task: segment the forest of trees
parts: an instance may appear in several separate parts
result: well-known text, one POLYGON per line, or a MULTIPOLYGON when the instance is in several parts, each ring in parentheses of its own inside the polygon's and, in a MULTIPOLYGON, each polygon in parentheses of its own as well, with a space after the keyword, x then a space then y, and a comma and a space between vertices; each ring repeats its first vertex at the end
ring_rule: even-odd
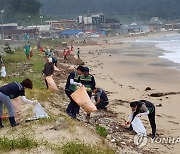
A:
POLYGON ((0 10, 4 10, 3 16, 4 22, 17 22, 22 25, 33 22, 35 24, 40 21, 39 16, 40 18, 41 13, 45 16, 59 19, 60 18, 75 18, 79 15, 83 15, 89 13, 104 13, 108 18, 111 17, 121 20, 122 18, 127 19, 135 19, 138 21, 148 20, 152 17, 156 16, 162 19, 169 19, 167 20, 176 19, 180 19, 180 0, 0 0, 0 10))
POLYGON ((94 13, 94 12, 98 13, 101 12, 110 17, 117 17, 119 16, 127 18, 131 18, 136 16, 138 19, 145 20, 149 20, 151 17, 156 16, 163 19, 175 19, 180 18, 180 0, 39 0, 42 4, 43 5, 42 12, 47 15, 49 16, 60 17, 69 18, 77 16, 81 14, 94 13))
POLYGON ((4 10, 3 17, 4 22, 16 22, 20 23, 25 22, 30 20, 30 18, 34 18, 39 15, 39 12, 41 7, 41 3, 37 0, 0 0, 0 10, 4 10))

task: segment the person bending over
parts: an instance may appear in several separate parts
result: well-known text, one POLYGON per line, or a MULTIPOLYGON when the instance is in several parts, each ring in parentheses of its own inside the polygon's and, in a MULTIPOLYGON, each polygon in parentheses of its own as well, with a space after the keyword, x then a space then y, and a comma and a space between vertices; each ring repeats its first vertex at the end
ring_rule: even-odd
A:
POLYGON ((108 106, 109 102, 107 95, 104 90, 103 90, 100 88, 96 88, 92 91, 95 93, 95 98, 96 104, 95 104, 98 110, 99 109, 107 109, 107 104, 108 106))
POLYGON ((21 82, 22 83, 17 82, 13 82, 6 85, 2 87, 0 87, 0 128, 1 128, 5 127, 2 124, 2 118, 1 120, 3 109, 3 104, 5 105, 8 111, 9 120, 12 127, 19 125, 19 123, 16 123, 15 118, 14 119, 15 114, 12 102, 11 103, 11 99, 18 98, 16 97, 22 96, 22 101, 24 102, 34 104, 39 102, 37 100, 33 101, 29 100, 25 97, 25 89, 32 89, 33 87, 32 81, 30 79, 26 78, 26 79, 21 82))
MULTIPOLYGON (((156 135, 156 129, 155 114, 155 108, 154 104, 146 100, 140 100, 138 101, 134 101, 130 103, 130 106, 132 110, 132 112, 129 118, 127 123, 131 123, 137 115, 137 117, 140 117, 144 115, 148 115, 149 120, 152 130, 152 138, 154 139, 156 135)), ((132 128, 132 125, 129 126, 132 128)))

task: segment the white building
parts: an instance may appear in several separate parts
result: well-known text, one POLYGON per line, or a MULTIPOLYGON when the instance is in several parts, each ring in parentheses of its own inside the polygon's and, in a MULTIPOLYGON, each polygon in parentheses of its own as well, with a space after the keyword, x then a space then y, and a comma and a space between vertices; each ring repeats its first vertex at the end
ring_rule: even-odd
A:
POLYGON ((51 25, 38 25, 34 26, 28 26, 23 29, 38 29, 40 33, 41 32, 49 32, 51 27, 51 25))
POLYGON ((92 24, 92 17, 83 17, 83 20, 85 25, 89 25, 92 24))

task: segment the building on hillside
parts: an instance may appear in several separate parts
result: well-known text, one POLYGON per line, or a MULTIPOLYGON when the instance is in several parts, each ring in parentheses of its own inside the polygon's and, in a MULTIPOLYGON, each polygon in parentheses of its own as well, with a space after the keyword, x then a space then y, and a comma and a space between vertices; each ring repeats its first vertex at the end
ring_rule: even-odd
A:
POLYGON ((137 34, 144 33, 148 33, 150 31, 149 26, 135 23, 130 24, 132 25, 128 25, 124 26, 125 30, 126 30, 126 34, 132 34, 136 33, 137 34))
POLYGON ((106 19, 104 23, 101 23, 100 28, 101 30, 106 32, 107 36, 108 35, 110 34, 115 35, 117 32, 118 34, 122 26, 122 24, 120 23, 121 22, 115 19, 106 19))
POLYGON ((158 17, 152 17, 150 20, 150 24, 162 24, 162 23, 159 19, 158 17))
POLYGON ((104 14, 98 14, 90 16, 92 17, 92 24, 94 25, 98 25, 105 22, 105 18, 104 14))
POLYGON ((0 27, 0 39, 2 39, 2 37, 6 38, 4 32, 5 34, 5 31, 11 30, 9 31, 13 30, 16 30, 18 26, 18 24, 16 23, 8 23, 6 24, 1 24, 0 27))
POLYGON ((164 26, 165 25, 161 22, 163 21, 160 21, 158 17, 152 17, 150 21, 149 22, 148 26, 149 26, 151 32, 154 32, 161 31, 161 30, 164 26))
POLYGON ((51 30, 51 26, 49 25, 37 25, 35 26, 29 26, 21 28, 21 29, 30 30, 37 29, 39 33, 39 37, 42 38, 54 38, 55 37, 53 32, 51 30))
POLYGON ((38 29, 39 32, 48 32, 52 29, 49 28, 51 28, 50 25, 37 25, 33 26, 29 26, 21 28, 22 29, 27 29, 25 30, 34 29, 38 29))
POLYGON ((8 24, 4 24, 2 25, 1 23, 0 28, 1 30, 2 28, 3 25, 3 29, 6 30, 12 30, 17 29, 18 25, 17 23, 6 23, 8 24))
POLYGON ((165 29, 169 31, 176 30, 180 30, 180 23, 174 23, 170 24, 166 24, 164 27, 165 29))
POLYGON ((148 24, 149 28, 151 32, 157 32, 162 30, 160 29, 162 29, 166 26, 163 24, 150 24, 152 23, 148 24))
POLYGON ((37 38, 39 37, 39 33, 38 29, 29 29, 27 30, 23 29, 19 30, 21 29, 15 29, 13 30, 5 30, 4 33, 4 39, 19 40, 27 40, 37 38))
POLYGON ((61 30, 72 29, 76 29, 77 27, 77 21, 75 20, 62 20, 58 21, 46 21, 45 23, 49 25, 51 25, 51 30, 61 30))
POLYGON ((101 29, 108 30, 120 29, 121 25, 122 25, 118 20, 114 19, 106 19, 104 23, 101 23, 101 29))
POLYGON ((1 25, 0 26, 0 31, 1 29, 0 37, 1 39, 3 34, 4 39, 22 40, 26 39, 30 39, 38 37, 39 33, 39 30, 36 28, 24 29, 23 27, 19 27, 17 23, 9 23, 1 25), (3 28, 3 32, 2 30, 3 28))
POLYGON ((78 24, 89 25, 100 25, 100 24, 105 22, 105 18, 104 14, 100 13, 101 14, 96 14, 84 16, 79 16, 78 19, 78 24))

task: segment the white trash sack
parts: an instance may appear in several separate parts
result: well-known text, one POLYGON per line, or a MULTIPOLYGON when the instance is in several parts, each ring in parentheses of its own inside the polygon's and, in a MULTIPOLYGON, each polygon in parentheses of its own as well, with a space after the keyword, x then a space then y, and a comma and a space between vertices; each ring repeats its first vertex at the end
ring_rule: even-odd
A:
POLYGON ((48 116, 48 115, 44 110, 42 106, 41 107, 40 103, 37 103, 35 106, 34 110, 33 110, 35 114, 36 117, 39 118, 47 118, 48 116))
POLYGON ((35 115, 36 116, 34 116, 30 118, 26 119, 26 122, 34 120, 37 120, 43 118, 49 118, 48 114, 45 112, 43 108, 40 104, 41 103, 37 103, 34 108, 33 111, 35 115))
POLYGON ((1 69, 0 73, 1 71, 1 77, 6 77, 6 71, 5 66, 2 66, 1 69))
POLYGON ((131 124, 132 124, 133 129, 138 135, 142 134, 146 135, 146 130, 144 126, 139 117, 135 117, 131 124))

